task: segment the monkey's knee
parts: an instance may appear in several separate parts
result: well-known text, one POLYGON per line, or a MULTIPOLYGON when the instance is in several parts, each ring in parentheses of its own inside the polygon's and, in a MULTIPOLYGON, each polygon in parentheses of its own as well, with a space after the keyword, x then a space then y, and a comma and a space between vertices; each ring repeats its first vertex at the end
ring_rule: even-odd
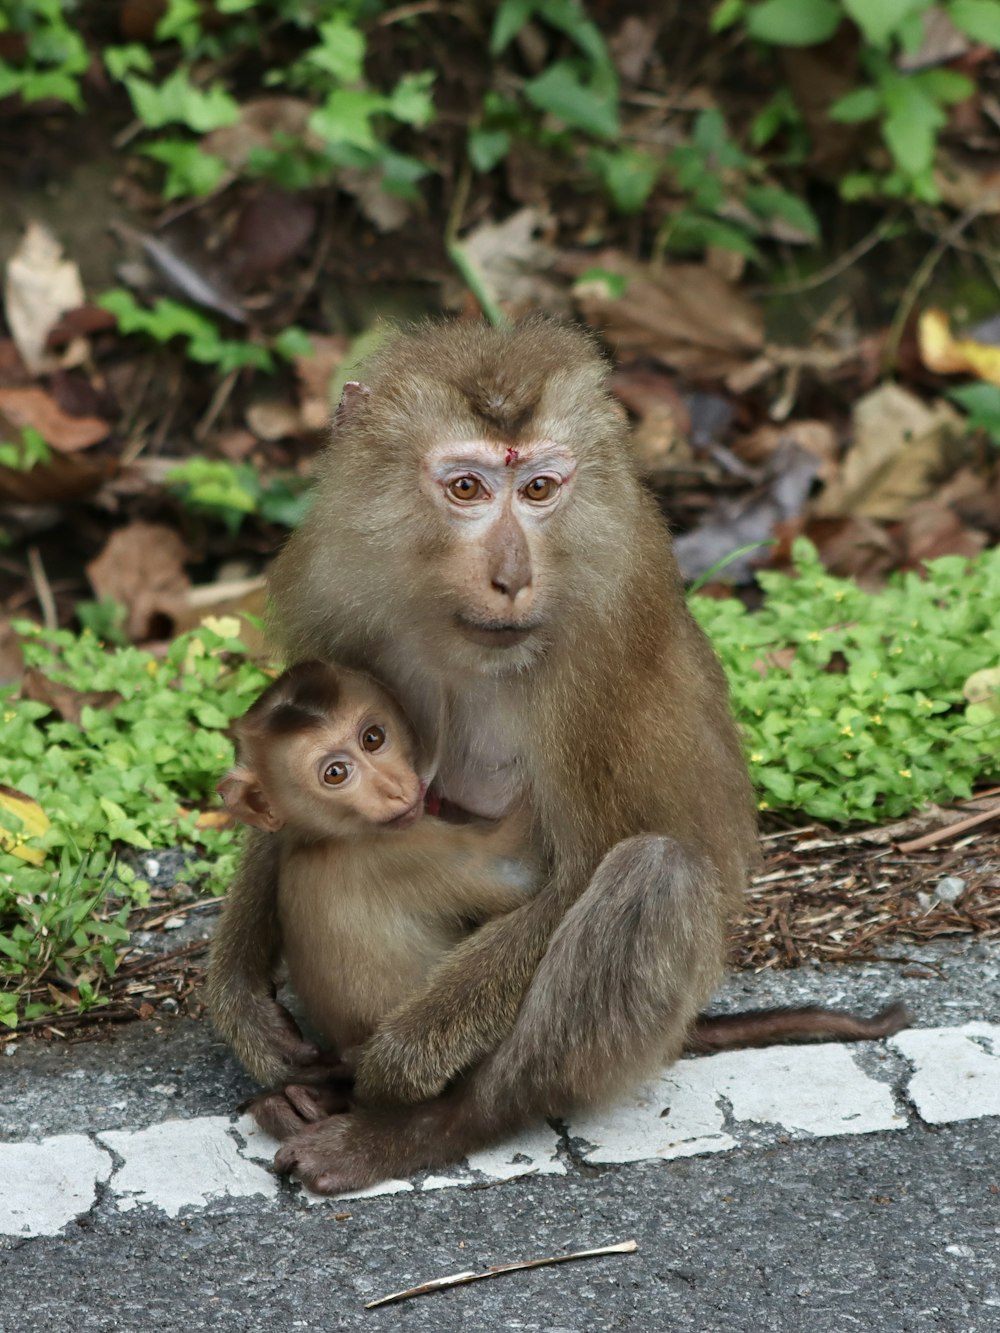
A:
POLYGON ((687 849, 674 838, 653 834, 641 834, 624 839, 609 850, 595 872, 588 894, 599 905, 615 899, 624 905, 641 900, 654 908, 675 906, 686 913, 696 909, 695 900, 708 897, 712 893, 714 877, 707 861, 687 849))

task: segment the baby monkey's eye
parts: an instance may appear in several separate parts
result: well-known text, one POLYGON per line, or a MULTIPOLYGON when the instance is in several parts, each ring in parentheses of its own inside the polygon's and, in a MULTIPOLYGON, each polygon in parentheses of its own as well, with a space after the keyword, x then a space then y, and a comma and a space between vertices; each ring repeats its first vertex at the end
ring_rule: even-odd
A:
POLYGON ((323 782, 328 785, 340 785, 346 780, 349 774, 349 769, 347 764, 342 761, 334 761, 327 765, 323 772, 323 782))
POLYGON ((364 731, 362 738, 362 744, 364 749, 369 752, 374 752, 381 748, 385 742, 386 736, 385 729, 379 725, 373 725, 364 731))

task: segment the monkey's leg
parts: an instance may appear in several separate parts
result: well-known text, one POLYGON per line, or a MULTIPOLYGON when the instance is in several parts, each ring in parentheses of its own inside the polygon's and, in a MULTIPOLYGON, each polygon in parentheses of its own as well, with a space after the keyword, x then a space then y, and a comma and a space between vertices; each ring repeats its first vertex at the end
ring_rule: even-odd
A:
POLYGON ((329 1060, 313 1044, 304 1040, 293 1018, 275 997, 274 976, 280 958, 281 936, 277 912, 278 844, 275 838, 252 831, 224 906, 211 949, 206 985, 206 998, 214 1026, 227 1041, 249 1073, 261 1083, 272 1086, 294 1080, 312 1080, 326 1076, 329 1060))
POLYGON ((430 1103, 407 1108, 362 1107, 313 1125, 287 1142, 274 1159, 279 1171, 295 1170, 310 1188, 328 1193, 364 1186, 389 1176, 405 1176, 417 1169, 443 1166, 487 1145, 535 1117, 565 1114, 579 1105, 606 1097, 680 1051, 689 1025, 717 981, 724 952, 723 895, 712 869, 668 839, 649 835, 628 839, 606 855, 585 893, 569 908, 554 934, 530 984, 509 1037, 455 1089, 430 1103))

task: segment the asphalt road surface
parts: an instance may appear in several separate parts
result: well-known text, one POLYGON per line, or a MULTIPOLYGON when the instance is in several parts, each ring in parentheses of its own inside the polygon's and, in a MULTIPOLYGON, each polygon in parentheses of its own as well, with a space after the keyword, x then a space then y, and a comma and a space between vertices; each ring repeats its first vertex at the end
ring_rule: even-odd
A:
POLYGON ((535 1130, 454 1170, 395 1183, 371 1197, 316 1200, 267 1170, 272 1147, 231 1109, 253 1089, 207 1026, 187 1021, 138 1024, 108 1040, 52 1048, 23 1040, 0 1064, 0 1332, 5 1333, 183 1330, 483 1329, 581 1333, 585 1330, 951 1330, 1000 1331, 1000 953, 995 946, 958 944, 918 951, 905 963, 734 977, 720 999, 720 1008, 813 1001, 870 1009, 903 997, 916 1013, 916 1027, 890 1041, 858 1047, 788 1047, 687 1059, 616 1107, 535 1130), (446 1274, 632 1239, 637 1252, 507 1275, 368 1312, 364 1301, 446 1274))

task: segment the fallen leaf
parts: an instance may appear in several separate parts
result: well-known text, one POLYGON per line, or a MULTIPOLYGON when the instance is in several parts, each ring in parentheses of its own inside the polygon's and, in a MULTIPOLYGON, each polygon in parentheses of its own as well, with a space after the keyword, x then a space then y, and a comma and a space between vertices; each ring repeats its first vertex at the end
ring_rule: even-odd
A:
POLYGON ((688 443, 691 427, 690 412, 681 394, 665 374, 644 367, 628 367, 614 371, 609 382, 609 390, 639 419, 632 432, 633 448, 643 468, 650 471, 691 460, 692 454, 688 443))
MULTIPOLYGON (((901 556, 900 547, 883 526, 873 520, 848 515, 832 518, 810 518, 800 531, 816 546, 826 570, 838 576, 855 579, 861 587, 871 592, 884 586, 888 574, 897 567, 901 556)), ((776 553, 774 563, 778 568, 791 564, 790 546, 782 549, 779 557, 776 553)))
POLYGON ((704 264, 641 265, 616 252, 606 251, 589 261, 590 274, 578 278, 573 293, 584 319, 599 331, 621 360, 650 357, 683 372, 691 379, 720 379, 762 351, 764 343, 763 319, 759 308, 730 283, 704 264))
POLYGON ((95 457, 85 454, 65 454, 56 452, 46 462, 37 464, 28 471, 0 466, 0 502, 37 507, 70 503, 83 499, 101 488, 117 472, 118 460, 110 456, 95 457))
POLYGON ((24 660, 19 638, 7 619, 0 618, 0 686, 16 683, 22 678, 24 671, 24 660))
POLYGON ((294 436, 302 431, 302 423, 300 413, 292 403, 278 399, 271 398, 262 400, 249 406, 245 415, 246 423, 257 439, 271 442, 294 436))
POLYGON ((263 661, 273 660, 274 653, 257 621, 262 620, 266 609, 265 579, 262 575, 192 587, 188 592, 184 608, 178 613, 175 624, 177 634, 204 624, 225 637, 237 637, 243 642, 251 659, 263 661))
POLYGON ((62 247, 48 229, 36 222, 30 222, 20 243, 7 265, 4 298, 8 326, 26 367, 35 375, 59 363, 46 350, 47 337, 64 314, 85 304, 85 295, 78 267, 74 262, 64 259, 62 247))
POLYGON ((986 705, 992 713, 1000 714, 1000 666, 980 670, 968 677, 963 686, 963 696, 969 703, 986 705))
POLYGON ((201 830, 209 829, 218 830, 225 829, 235 826, 236 822, 235 817, 226 809, 201 811, 195 821, 195 828, 201 830))
POLYGON ((109 709, 122 702, 123 696, 117 691, 86 691, 78 690, 64 683, 51 680, 39 668, 30 668, 25 672, 20 693, 22 698, 46 704, 64 721, 80 726, 82 711, 85 707, 104 709, 109 709))
POLYGON ((485 222, 463 237, 461 247, 465 255, 482 275, 492 296, 515 316, 533 310, 543 310, 557 314, 569 314, 570 302, 563 285, 553 280, 554 252, 545 235, 549 227, 549 218, 539 209, 526 206, 498 223, 485 222))
POLYGON ((347 353, 349 342, 344 336, 310 333, 311 353, 307 356, 297 357, 294 363, 300 394, 300 411, 303 428, 314 432, 328 429, 335 404, 331 393, 336 373, 347 353))
POLYGON ((727 582, 741 584, 751 581, 755 566, 768 562, 764 546, 774 535, 777 525, 783 520, 798 518, 818 469, 817 459, 793 443, 787 443, 769 460, 759 484, 750 491, 735 498, 727 497, 717 502, 695 529, 676 538, 674 544, 678 561, 686 579, 699 578, 742 547, 754 547, 729 561, 719 572, 719 577, 727 582))
POLYGON ((47 392, 37 387, 0 389, 0 419, 5 418, 18 432, 29 427, 39 432, 49 446, 63 453, 71 453, 88 447, 106 438, 110 431, 109 423, 96 416, 71 416, 63 411, 47 392))
POLYGON ((926 561, 946 555, 957 555, 973 558, 983 550, 988 540, 986 534, 966 527, 952 509, 935 498, 915 503, 908 511, 901 525, 901 535, 906 555, 904 565, 916 566, 926 561))
POLYGON ((44 862, 46 854, 41 848, 28 846, 25 840, 42 836, 50 826, 50 822, 44 810, 33 798, 11 787, 0 783, 0 808, 19 822, 20 828, 14 832, 0 824, 0 848, 31 864, 39 865, 44 862))
POLYGON ((240 211, 233 230, 227 254, 227 267, 234 280, 242 286, 256 281, 282 267, 303 251, 315 229, 317 217, 317 206, 304 196, 272 188, 260 191, 247 200, 240 211))
POLYGON ((971 374, 990 383, 1000 385, 1000 346, 979 342, 972 338, 953 338, 948 317, 942 310, 930 309, 921 314, 918 326, 918 339, 921 357, 926 367, 938 374, 971 374))
POLYGON ((202 138, 201 147, 203 151, 223 159, 233 171, 242 171, 254 150, 272 148, 276 136, 303 141, 303 147, 321 149, 322 141, 308 131, 308 122, 313 110, 309 102, 293 97, 274 96, 247 101, 241 106, 239 118, 236 123, 212 131, 202 138))
POLYGON ((124 604, 128 611, 126 631, 132 641, 166 637, 183 614, 187 603, 189 582, 183 567, 188 555, 185 545, 177 533, 169 527, 137 521, 113 533, 99 556, 87 565, 87 574, 98 599, 110 598, 124 604))
POLYGON ((852 438, 839 477, 833 479, 811 508, 818 518, 849 514, 892 521, 902 519, 915 501, 928 497, 939 480, 958 463, 963 419, 949 404, 939 401, 929 406, 901 386, 887 381, 859 400, 854 407, 852 438))

